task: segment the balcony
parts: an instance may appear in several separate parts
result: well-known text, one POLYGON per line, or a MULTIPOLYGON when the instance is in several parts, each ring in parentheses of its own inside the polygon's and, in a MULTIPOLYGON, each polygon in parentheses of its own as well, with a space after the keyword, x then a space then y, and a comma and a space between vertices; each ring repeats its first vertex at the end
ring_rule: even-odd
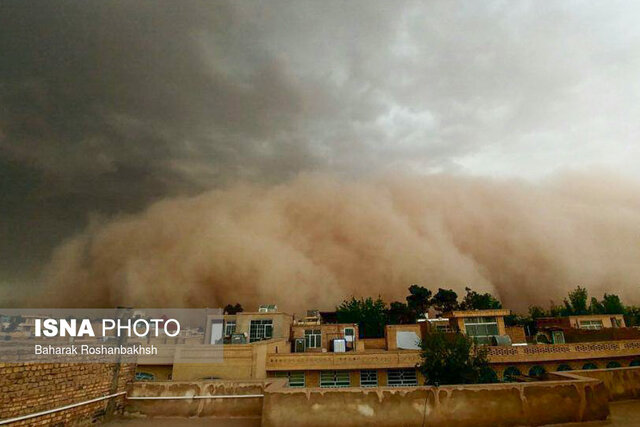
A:
POLYGON ((541 344, 526 346, 500 347, 489 347, 489 352, 488 356, 491 363, 539 362, 540 361, 573 360, 616 357, 633 356, 640 356, 640 340, 630 340, 626 341, 609 341, 585 343, 555 344, 541 344))
POLYGON ((371 351, 336 353, 293 353, 271 354, 267 355, 266 371, 310 370, 335 370, 383 368, 408 368, 415 367, 420 361, 420 351, 400 350, 398 351, 371 351))

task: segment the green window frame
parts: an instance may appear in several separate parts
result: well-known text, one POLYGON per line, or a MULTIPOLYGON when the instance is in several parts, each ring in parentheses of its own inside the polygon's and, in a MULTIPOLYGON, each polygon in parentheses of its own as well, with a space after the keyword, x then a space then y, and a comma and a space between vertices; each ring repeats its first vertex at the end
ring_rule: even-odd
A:
POLYGON ((339 388, 350 387, 350 378, 349 371, 321 371, 320 378, 320 387, 325 388, 339 388))

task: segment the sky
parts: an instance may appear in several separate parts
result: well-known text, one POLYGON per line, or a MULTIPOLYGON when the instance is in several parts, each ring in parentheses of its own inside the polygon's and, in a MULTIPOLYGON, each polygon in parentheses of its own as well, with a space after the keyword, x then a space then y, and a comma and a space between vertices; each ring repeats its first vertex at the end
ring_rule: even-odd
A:
POLYGON ((141 212, 155 201, 192 195, 241 182, 279 184, 310 172, 354 179, 397 173, 423 175, 438 173, 538 182, 561 172, 608 170, 638 180, 640 116, 640 5, 630 1, 436 1, 422 2, 322 1, 217 2, 81 1, 37 2, 8 0, 0 2, 0 286, 9 289, 36 285, 54 249, 95 221, 141 212))

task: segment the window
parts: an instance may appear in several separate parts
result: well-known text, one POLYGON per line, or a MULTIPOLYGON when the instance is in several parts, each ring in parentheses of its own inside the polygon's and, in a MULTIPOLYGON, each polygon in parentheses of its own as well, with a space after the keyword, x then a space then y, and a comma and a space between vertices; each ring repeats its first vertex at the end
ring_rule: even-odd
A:
POLYGON ((544 367, 540 365, 534 365, 529 371, 529 376, 536 377, 540 377, 544 375, 546 371, 544 367))
POLYGON ((305 388, 305 371, 281 371, 275 373, 275 377, 284 377, 288 378, 289 384, 288 382, 289 387, 296 388, 305 388))
POLYGON ((347 327, 349 328, 344 328, 344 336, 346 341, 348 342, 352 342, 354 341, 355 333, 355 329, 351 327, 347 327))
POLYGON ((603 328, 603 324, 601 320, 584 320, 579 322, 580 328, 581 329, 594 330, 598 330, 603 328))
POLYGON ((491 345, 491 338, 498 335, 498 326, 496 317, 470 317, 464 319, 465 328, 468 336, 473 337, 478 344, 482 344, 491 345))
POLYGON ((253 342, 272 338, 273 334, 273 323, 272 319, 265 319, 263 320, 251 320, 250 325, 250 342, 253 342))
POLYGON ((406 386, 418 386, 416 370, 414 369, 391 369, 387 371, 388 379, 388 385, 393 387, 406 386))
POLYGON ((309 330, 305 330, 305 343, 307 348, 319 348, 322 346, 321 341, 321 330, 313 330, 307 329, 309 330))
POLYGON ((349 371, 321 371, 320 380, 320 386, 325 388, 330 387, 350 387, 350 380, 349 371))
POLYGON ((227 321, 225 324, 225 336, 230 336, 234 334, 235 333, 236 325, 236 321, 227 321))
POLYGON ((563 344, 565 343, 565 339, 563 331, 552 331, 552 340, 554 344, 563 344))
POLYGON ((595 363, 591 363, 591 362, 583 365, 582 369, 585 370, 598 369, 597 365, 595 363))
POLYGON ((613 328, 618 328, 622 327, 622 323, 621 320, 615 317, 611 317, 610 320, 613 328))
POLYGON ((503 378, 504 382, 515 382, 517 377, 522 376, 521 371, 517 368, 513 366, 509 366, 511 367, 506 368, 503 374, 503 378))
POLYGON ((439 322, 437 323, 435 323, 435 325, 436 331, 444 333, 448 333, 452 332, 452 330, 449 324, 450 323, 439 322))
POLYGON ((360 387, 378 387, 378 379, 376 370, 360 370, 360 387))

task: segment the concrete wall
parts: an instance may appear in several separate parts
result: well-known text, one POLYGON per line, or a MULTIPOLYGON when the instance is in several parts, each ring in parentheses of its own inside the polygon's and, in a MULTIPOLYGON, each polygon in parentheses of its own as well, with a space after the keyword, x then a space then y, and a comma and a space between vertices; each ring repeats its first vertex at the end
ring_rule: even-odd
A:
POLYGON ((526 343, 526 336, 525 332, 524 327, 520 326, 505 326, 505 332, 511 339, 512 343, 526 343))
MULTIPOLYGON (((210 379, 259 379, 266 378, 266 370, 267 354, 273 354, 290 353, 290 346, 286 339, 275 339, 273 340, 261 341, 248 344, 231 344, 222 346, 223 356, 217 364, 208 361, 207 353, 201 351, 203 346, 196 346, 192 348, 184 347, 177 353, 173 364, 172 379, 178 381, 210 379)), ((210 346, 212 352, 219 351, 219 346, 210 346)), ((138 371, 144 371, 144 366, 140 366, 138 371)))
POLYGON ((406 324, 404 325, 386 325, 385 329, 385 333, 386 349, 390 351, 398 349, 397 342, 397 335, 399 331, 406 332, 411 332, 415 333, 418 339, 422 339, 421 324, 406 324))
MULTIPOLYGON (((140 417, 156 417, 160 416, 169 417, 260 417, 262 412, 262 397, 238 398, 198 399, 182 399, 142 400, 128 399, 125 411, 125 416, 140 417)), ((137 382, 133 384, 129 393, 130 398, 142 396, 159 397, 227 396, 232 395, 253 395, 262 394, 264 386, 263 381, 222 381, 157 382, 137 382)))
MULTIPOLYGON (((587 377, 596 379, 602 381, 608 391, 609 400, 616 401, 614 400, 640 399, 640 367, 628 367, 626 368, 603 369, 593 370, 588 370, 574 371, 570 373, 583 377, 587 377)), ((563 373, 566 377, 568 373, 563 373)))
POLYGON ((574 379, 569 381, 461 386, 369 389, 353 388, 336 390, 322 389, 299 390, 283 388, 280 383, 274 382, 265 389, 262 426, 294 426, 303 427, 332 425, 341 427, 417 425, 444 426, 495 426, 536 425, 606 419, 609 413, 606 388, 601 382, 587 379, 574 379))
MULTIPOLYGON (((135 366, 130 364, 122 365, 118 369, 115 364, 8 364, 0 363, 0 420, 8 419, 58 408, 103 396, 125 391, 134 378, 135 366)), ((109 415, 107 409, 110 400, 103 400, 97 402, 10 424, 12 426, 55 425, 98 422, 109 415)), ((125 395, 111 399, 113 413, 120 413, 124 407, 125 395)))
POLYGON ((612 314, 610 315, 587 315, 573 316, 569 316, 569 320, 572 327, 576 328, 580 328, 580 322, 590 320, 598 320, 602 322, 604 328, 612 328, 613 325, 610 318, 615 318, 621 327, 626 327, 623 314, 612 314))

